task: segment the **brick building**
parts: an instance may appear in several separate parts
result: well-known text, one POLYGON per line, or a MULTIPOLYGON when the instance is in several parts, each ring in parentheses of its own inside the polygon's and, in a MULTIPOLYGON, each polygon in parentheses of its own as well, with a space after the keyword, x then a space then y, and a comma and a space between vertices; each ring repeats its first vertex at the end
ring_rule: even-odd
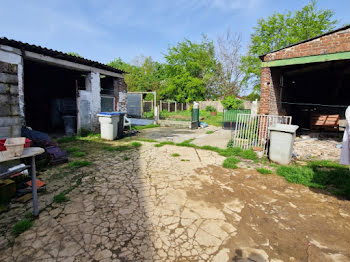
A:
POLYGON ((96 113, 103 111, 115 111, 126 112, 127 94, 127 88, 124 80, 123 71, 97 62, 67 54, 57 51, 4 38, 0 38, 0 138, 15 136, 21 136, 21 126, 29 126, 36 130, 51 133, 62 133, 64 126, 64 119, 70 117, 71 121, 76 122, 76 131, 82 129, 97 130, 99 125, 96 113))
POLYGON ((338 114, 343 118, 346 107, 350 104, 350 26, 346 26, 308 40, 301 42, 261 56, 262 63, 261 78, 261 100, 260 109, 262 114, 285 115, 289 115, 293 116, 293 123, 305 128, 309 128, 311 114, 315 113, 322 114, 338 114))

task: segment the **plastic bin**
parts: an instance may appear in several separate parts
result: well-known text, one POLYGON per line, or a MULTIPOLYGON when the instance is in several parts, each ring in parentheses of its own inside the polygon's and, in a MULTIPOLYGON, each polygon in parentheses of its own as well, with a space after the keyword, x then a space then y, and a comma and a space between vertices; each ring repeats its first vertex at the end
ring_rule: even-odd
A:
POLYGON ((5 143, 6 151, 4 151, 4 155, 5 153, 7 158, 18 157, 22 155, 24 149, 25 141, 25 137, 19 137, 15 138, 7 138, 5 143))
POLYGON ((269 126, 270 136, 269 158, 273 161, 283 165, 289 164, 292 158, 293 146, 296 134, 296 130, 300 127, 296 125, 277 124, 270 127, 269 126))
POLYGON ((124 113, 118 112, 102 112, 97 115, 99 117, 99 121, 101 126, 101 138, 104 139, 109 140, 113 140, 117 138, 118 136, 119 122, 120 118, 124 119, 123 118, 124 113))

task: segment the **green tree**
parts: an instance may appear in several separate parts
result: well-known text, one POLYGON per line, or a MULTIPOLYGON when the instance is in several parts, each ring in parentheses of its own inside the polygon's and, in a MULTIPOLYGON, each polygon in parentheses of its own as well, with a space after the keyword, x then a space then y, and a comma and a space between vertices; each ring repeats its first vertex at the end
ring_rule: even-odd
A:
POLYGON ((217 64, 215 57, 214 46, 213 42, 207 39, 207 37, 203 35, 202 41, 199 43, 194 43, 187 39, 168 49, 168 53, 165 55, 166 63, 165 68, 166 78, 161 85, 161 96, 165 99, 175 100, 179 102, 192 102, 196 100, 202 100, 207 98, 213 83, 212 79, 216 72, 217 64))
POLYGON ((73 56, 81 58, 84 58, 82 56, 75 52, 67 52, 67 54, 73 56))
POLYGON ((276 13, 266 19, 262 18, 258 20, 257 25, 251 35, 249 50, 247 55, 242 57, 241 64, 241 69, 244 75, 242 82, 245 86, 252 85, 255 87, 253 89, 255 93, 260 93, 260 82, 261 62, 259 56, 287 46, 322 34, 333 29, 338 22, 338 21, 334 19, 334 11, 327 9, 318 9, 316 0, 312 0, 300 10, 294 12, 288 11, 286 14, 276 13))
POLYGON ((151 57, 145 57, 141 55, 135 58, 133 64, 129 64, 125 62, 120 58, 111 61, 108 65, 125 71, 128 73, 125 76, 125 81, 130 91, 158 91, 160 87, 161 81, 165 78, 164 65, 160 63, 153 61, 151 57))

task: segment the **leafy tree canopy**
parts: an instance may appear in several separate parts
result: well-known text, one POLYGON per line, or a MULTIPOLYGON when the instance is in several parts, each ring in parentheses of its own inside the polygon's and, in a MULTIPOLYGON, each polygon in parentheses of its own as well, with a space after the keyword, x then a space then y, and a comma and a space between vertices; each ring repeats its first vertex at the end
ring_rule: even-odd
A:
POLYGON ((80 58, 84 58, 82 56, 75 52, 67 52, 68 55, 75 56, 80 58))
POLYGON ((338 22, 338 21, 334 19, 334 12, 327 9, 322 10, 318 9, 316 0, 312 0, 309 4, 305 5, 302 9, 294 12, 289 11, 283 14, 279 13, 276 13, 266 19, 262 18, 258 20, 257 24, 254 28, 254 31, 251 35, 251 41, 247 55, 242 57, 241 65, 241 69, 244 75, 242 84, 246 85, 253 84, 255 92, 260 92, 260 82, 261 62, 259 56, 301 41, 320 35, 333 29, 338 22))
POLYGON ((166 99, 175 100, 179 102, 192 102, 196 100, 204 100, 207 96, 207 91, 211 88, 213 76, 215 75, 217 64, 215 57, 214 46, 213 42, 204 35, 200 43, 194 43, 187 39, 168 49, 168 53, 165 56, 166 62, 165 70, 167 78, 164 84, 164 88, 162 89, 161 96, 166 99))

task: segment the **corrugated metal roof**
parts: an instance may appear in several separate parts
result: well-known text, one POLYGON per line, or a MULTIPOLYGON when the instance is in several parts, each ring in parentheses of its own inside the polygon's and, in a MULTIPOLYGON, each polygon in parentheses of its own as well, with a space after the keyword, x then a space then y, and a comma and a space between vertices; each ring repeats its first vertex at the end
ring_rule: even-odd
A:
POLYGON ((95 61, 71 55, 58 51, 30 44, 2 37, 1 39, 0 37, 0 44, 9 46, 20 49, 21 50, 28 51, 48 56, 68 61, 97 68, 105 70, 112 72, 121 73, 126 73, 125 71, 118 69, 112 67, 95 61))
POLYGON ((262 61, 264 57, 268 54, 274 53, 282 50, 288 48, 304 43, 317 39, 321 37, 335 33, 341 31, 345 30, 350 28, 350 25, 346 25, 346 26, 341 27, 323 34, 306 40, 296 43, 290 45, 273 51, 259 56, 259 57, 262 61))

